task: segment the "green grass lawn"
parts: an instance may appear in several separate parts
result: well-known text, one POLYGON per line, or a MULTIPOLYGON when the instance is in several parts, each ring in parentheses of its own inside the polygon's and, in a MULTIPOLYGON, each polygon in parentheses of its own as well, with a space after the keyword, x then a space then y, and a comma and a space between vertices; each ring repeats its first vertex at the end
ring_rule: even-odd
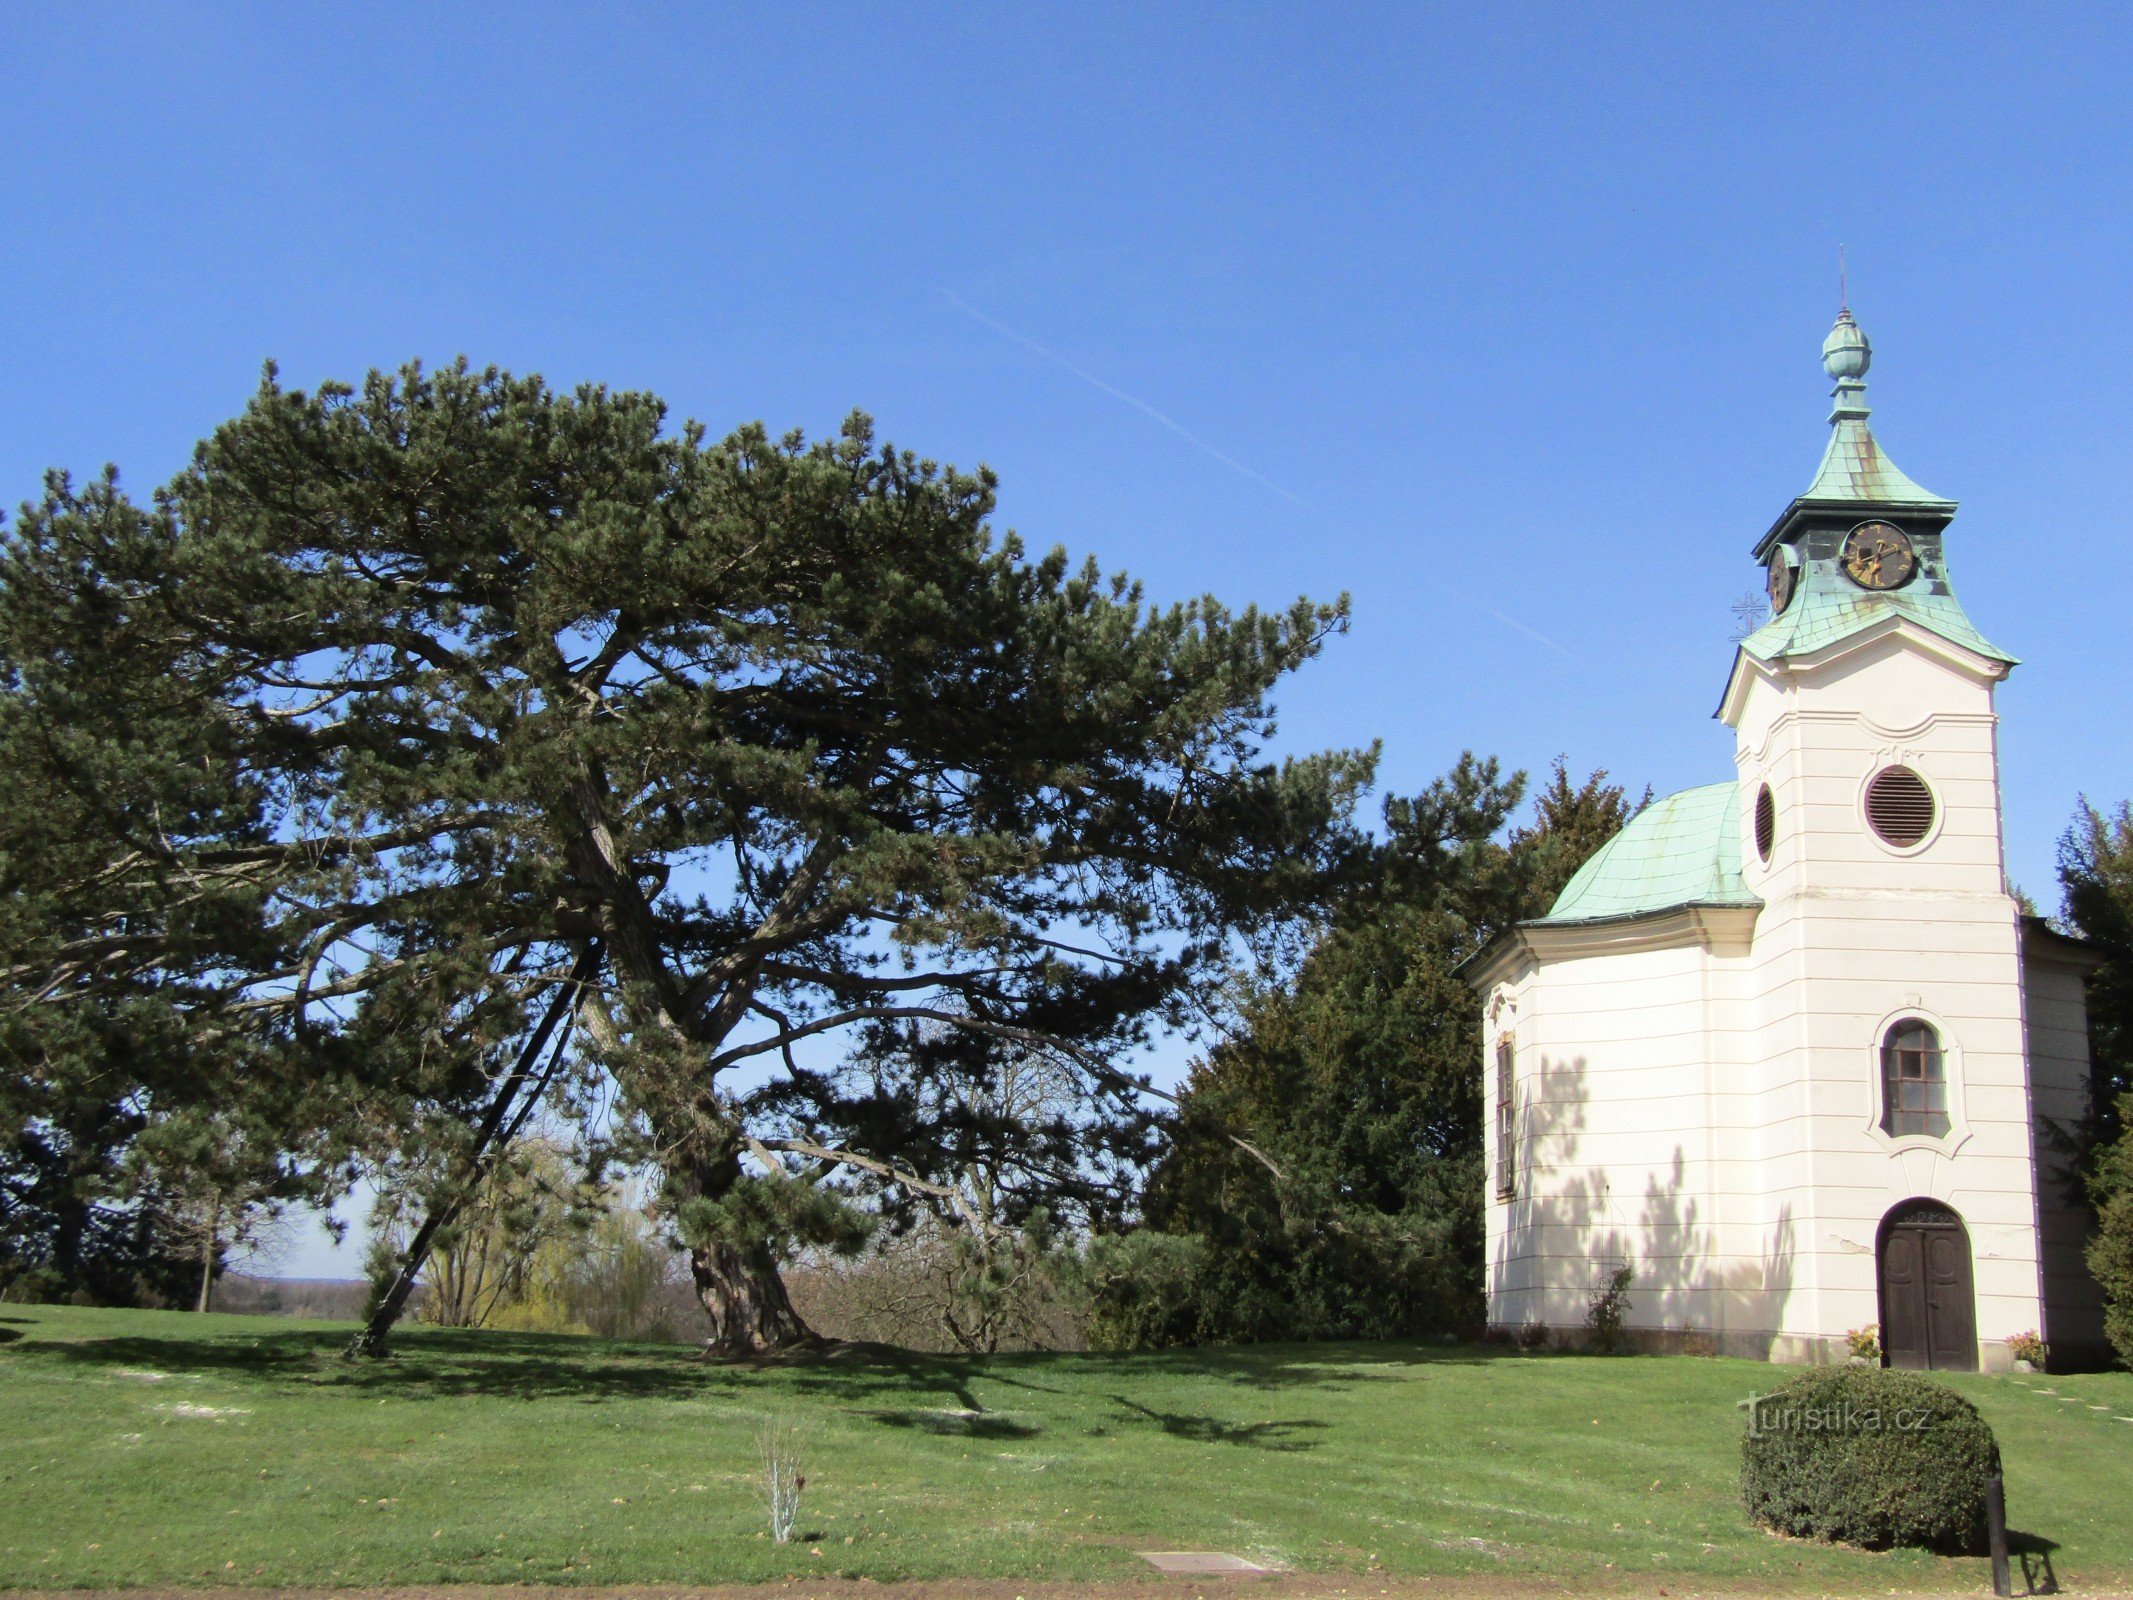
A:
MULTIPOLYGON (((790 1576, 1129 1578, 1145 1573, 1135 1549, 1218 1549, 1303 1570, 1715 1582, 1825 1591, 1984 1585, 1983 1562, 1838 1550, 1773 1539, 1747 1525, 1736 1496, 1742 1398, 1785 1375, 1761 1364, 1688 1358, 1593 1358, 1389 1345, 1269 1347, 1159 1354, 880 1359, 752 1370, 700 1364, 685 1349, 530 1335, 407 1332, 393 1362, 344 1364, 339 1326, 260 1318, 3 1306, 0 1321, 0 1573, 14 1585, 739 1582, 790 1576), (768 1418, 806 1428, 805 1542, 774 1546, 755 1491, 757 1436, 768 1418)), ((2010 1520, 2067 1585, 2125 1584, 2133 1575, 2133 1424, 2133 1375, 1954 1379, 1996 1428, 2006 1458, 2010 1520)))

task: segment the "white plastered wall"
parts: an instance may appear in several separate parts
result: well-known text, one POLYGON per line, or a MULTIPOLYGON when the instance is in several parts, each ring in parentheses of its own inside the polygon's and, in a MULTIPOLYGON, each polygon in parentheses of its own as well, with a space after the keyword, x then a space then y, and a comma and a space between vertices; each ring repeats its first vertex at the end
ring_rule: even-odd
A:
POLYGON ((2062 1338, 2092 1314, 2093 1290, 2048 1212, 2040 1251, 2038 1162, 2049 1158, 2033 1117, 2064 1118, 2088 1077, 2078 962, 2062 949, 2025 959, 2021 920, 2004 881, 1993 690, 2004 669, 1903 624, 1773 668, 1740 658, 1721 715, 1736 730, 1744 877, 1761 910, 1663 912, 1610 925, 1527 928, 1483 970, 1489 1096, 1488 1319, 1497 1326, 1575 1328, 1615 1263, 1637 1268, 1627 1322, 1636 1329, 1697 1332, 1723 1351, 1804 1362, 1842 1358, 1846 1331, 1879 1321, 1877 1249, 1881 1221, 1903 1201, 1930 1197, 1955 1209, 1969 1231, 1981 1364, 2003 1366, 2011 1336, 2047 1326, 2043 1287, 2052 1282, 2062 1338), (1953 1124, 1946 1138, 1893 1138, 1882 1129, 1880 1041, 1894 1021, 1922 1017, 1942 1036, 1953 1124), (1894 762, 1918 771, 1936 796, 1936 824, 1917 846, 1897 850, 1876 837, 1863 812, 1867 781, 1894 762), (1516 1197, 1496 1198, 1494 1044, 1507 1035, 1516 1043, 1519 1165, 1516 1197), (1756 792, 1767 783, 1777 804, 1777 838, 1767 863, 1753 841, 1756 792))
POLYGON ((2005 1340, 2041 1323, 2018 910, 2003 879, 1992 688, 1999 669, 1902 629, 1775 672, 1757 668, 1728 704, 1735 712, 1745 816, 1766 781, 1778 802, 1779 845, 1767 867, 1745 850, 1747 885, 1767 902, 1756 935, 1754 994, 1762 1042, 1764 1192, 1791 1212, 1798 1232, 1793 1288, 1777 1354, 1797 1360, 1836 1356, 1844 1330, 1879 1320, 1876 1251, 1880 1220, 1904 1199, 1936 1198, 1960 1214, 1970 1235, 1981 1359, 1989 1368, 2005 1361, 2005 1340), (1881 1129, 1879 1041, 1891 1022, 1919 1015, 1940 1032, 1948 1068, 1952 1127, 1946 1138, 1892 1138, 1881 1129), (1922 843, 1903 851, 1882 843, 1864 819, 1864 787, 1877 770, 1897 762, 1917 770, 1936 795, 1936 824, 1922 843))
POLYGON ((1517 1180, 1514 1198, 1500 1202, 1491 1142, 1488 1220, 1489 1321, 1496 1326, 1579 1327, 1591 1295, 1620 1263, 1636 1270, 1626 1321, 1633 1328, 1723 1336, 1729 1347, 1742 1335, 1762 1354, 1784 1292, 1783 1275, 1769 1272, 1767 1218, 1752 1185, 1742 1186, 1743 1131, 1733 1107, 1752 1046, 1742 1003, 1753 911, 1687 911, 1629 926, 1530 930, 1516 963, 1507 962, 1492 999, 1490 1117, 1494 1125, 1494 1042, 1508 1033, 1517 1050, 1517 1180))

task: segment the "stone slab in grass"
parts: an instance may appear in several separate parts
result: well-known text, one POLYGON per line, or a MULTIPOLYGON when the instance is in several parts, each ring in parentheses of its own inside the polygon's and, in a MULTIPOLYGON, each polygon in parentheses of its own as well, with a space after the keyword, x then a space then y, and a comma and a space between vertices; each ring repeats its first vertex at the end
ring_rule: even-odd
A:
POLYGON ((1140 1557, 1162 1572, 1183 1575, 1217 1575, 1222 1574, 1245 1575, 1262 1574, 1268 1569, 1228 1553, 1199 1551, 1139 1551, 1140 1557))

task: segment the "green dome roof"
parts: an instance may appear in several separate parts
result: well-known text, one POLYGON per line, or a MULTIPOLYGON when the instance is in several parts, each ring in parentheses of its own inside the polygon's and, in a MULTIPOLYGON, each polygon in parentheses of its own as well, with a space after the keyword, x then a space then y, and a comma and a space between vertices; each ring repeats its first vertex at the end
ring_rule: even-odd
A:
POLYGON ((1758 906, 1762 902, 1743 886, 1738 784, 1727 782, 1677 792, 1649 804, 1577 871, 1539 926, 1614 920, 1688 906, 1758 906))

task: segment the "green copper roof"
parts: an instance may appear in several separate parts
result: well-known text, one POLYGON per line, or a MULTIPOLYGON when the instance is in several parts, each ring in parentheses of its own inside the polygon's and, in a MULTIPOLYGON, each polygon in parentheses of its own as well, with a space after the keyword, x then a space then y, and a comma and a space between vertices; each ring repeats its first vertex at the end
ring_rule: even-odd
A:
POLYGON ((1728 782, 1686 790, 1651 803, 1579 869, 1562 891, 1548 915, 1534 925, 1547 926, 1613 920, 1687 906, 1758 906, 1762 902, 1742 885, 1738 784, 1728 782))
POLYGON ((1870 344, 1846 308, 1822 347, 1825 370, 1835 382, 1831 437, 1814 480, 1758 547, 1758 555, 1792 563, 1798 576, 1789 606, 1743 640, 1741 649, 1764 663, 1816 651, 1893 617, 1902 618, 1980 656, 2012 667, 2018 660, 1988 642, 1969 620, 1948 579, 1942 532, 1957 503, 1932 494, 1899 470, 1882 452, 1869 427, 1864 378, 1873 358, 1870 344), (1919 559, 1916 574, 1900 590, 1869 591, 1852 582, 1842 571, 1841 536, 1847 525, 1883 511, 1909 527, 1919 559))
POLYGON ((1810 572, 1785 612, 1775 616, 1741 642, 1742 651, 1767 663, 1787 656, 1804 655, 1841 640, 1890 616, 1900 616, 1974 653, 2009 666, 2020 664, 2017 658, 2003 652, 1980 635, 1942 578, 1925 572, 1900 591, 1881 592, 1863 591, 1836 573, 1810 572))
POLYGON ((1882 453, 1867 424, 1864 376, 1871 366, 1872 347, 1847 307, 1843 309, 1821 351, 1825 370, 1835 383, 1831 416, 1833 432, 1814 481, 1799 499, 1811 501, 1850 501, 1954 509, 1956 503, 1932 494, 1905 475, 1882 453))
POLYGON ((1955 503, 1932 494, 1907 476, 1882 453, 1867 423, 1863 406, 1856 412, 1839 412, 1833 419, 1834 429, 1814 481, 1799 498, 1814 501, 1851 501, 1953 508, 1955 503))

